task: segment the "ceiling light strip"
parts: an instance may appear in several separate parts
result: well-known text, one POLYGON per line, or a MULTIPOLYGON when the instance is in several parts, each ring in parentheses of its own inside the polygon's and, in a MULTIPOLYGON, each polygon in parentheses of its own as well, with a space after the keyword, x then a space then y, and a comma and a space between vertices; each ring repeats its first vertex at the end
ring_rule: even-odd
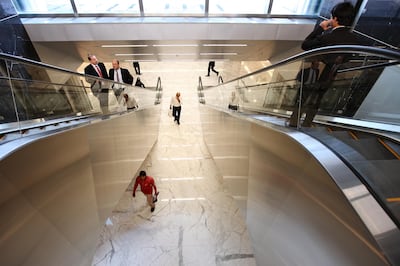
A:
POLYGON ((151 45, 154 47, 198 47, 198 44, 153 44, 155 45, 151 45))
POLYGON ((194 56, 197 54, 195 53, 158 53, 159 56, 194 56))

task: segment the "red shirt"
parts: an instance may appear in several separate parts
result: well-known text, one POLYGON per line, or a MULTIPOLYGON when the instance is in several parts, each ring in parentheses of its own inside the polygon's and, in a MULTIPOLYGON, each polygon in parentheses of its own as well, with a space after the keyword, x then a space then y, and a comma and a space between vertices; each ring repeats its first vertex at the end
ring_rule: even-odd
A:
POLYGON ((154 179, 150 176, 146 176, 143 180, 139 175, 136 179, 133 190, 133 192, 134 194, 136 190, 138 185, 140 185, 141 189, 141 191, 145 194, 152 194, 152 190, 153 186, 156 194, 157 193, 157 189, 155 185, 154 179))

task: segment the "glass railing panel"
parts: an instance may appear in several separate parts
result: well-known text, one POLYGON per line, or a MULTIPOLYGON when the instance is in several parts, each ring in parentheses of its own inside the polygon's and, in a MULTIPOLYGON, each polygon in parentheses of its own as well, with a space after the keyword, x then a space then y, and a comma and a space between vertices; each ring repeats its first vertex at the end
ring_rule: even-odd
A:
POLYGON ((350 56, 348 61, 340 65, 333 80, 326 84, 320 81, 319 83, 321 87, 325 86, 320 105, 318 107, 318 113, 324 115, 337 116, 374 122, 389 123, 400 124, 400 111, 398 107, 398 98, 399 93, 395 85, 400 82, 400 76, 398 70, 398 65, 390 66, 385 66, 391 61, 384 58, 365 56, 361 62, 362 53, 350 56))
POLYGON ((18 117, 19 122, 40 118, 47 120, 62 117, 76 115, 85 115, 101 111, 91 107, 87 92, 87 88, 81 81, 81 77, 77 74, 66 72, 56 69, 47 69, 44 67, 28 63, 8 61, 7 64, 10 77, 10 84, 15 100, 18 117), (76 100, 78 94, 80 99, 76 100), (70 99, 76 99, 73 101, 70 99))
POLYGON ((301 61, 297 61, 290 64, 263 72, 241 78, 233 82, 229 82, 208 90, 204 90, 204 99, 206 103, 217 107, 228 108, 230 101, 231 103, 236 96, 240 111, 264 112, 281 112, 285 114, 292 109, 298 89, 296 80, 295 79, 301 65, 301 61))
POLYGON ((117 83, 113 81, 85 75, 48 65, 0 53, 0 84, 2 94, 0 112, 0 135, 20 132, 21 137, 26 129, 45 126, 50 124, 88 116, 110 114, 150 107, 161 101, 157 98, 161 92, 161 85, 157 90, 151 89, 144 89, 126 84, 117 83), (135 103, 132 109, 132 102, 135 103))
POLYGON ((272 112, 292 116, 290 120, 294 126, 310 126, 316 114, 328 116, 342 117, 384 123, 400 124, 400 110, 398 106, 398 98, 399 92, 396 88, 400 81, 399 66, 385 54, 381 55, 362 52, 357 53, 352 50, 339 53, 332 53, 306 56, 276 67, 269 67, 213 88, 204 90, 204 96, 201 100, 208 104, 221 108, 227 108, 233 93, 239 98, 239 104, 241 112, 252 111, 268 113, 272 112), (318 63, 316 79, 311 82, 307 80, 309 71, 313 61, 318 63), (304 119, 308 119, 305 124, 304 119))
POLYGON ((16 112, 14 104, 14 100, 13 96, 12 91, 10 88, 10 83, 8 79, 1 78, 0 81, 0 87, 1 93, 0 102, 1 100, 0 109, 0 124, 5 123, 9 123, 16 122, 17 120, 16 112))

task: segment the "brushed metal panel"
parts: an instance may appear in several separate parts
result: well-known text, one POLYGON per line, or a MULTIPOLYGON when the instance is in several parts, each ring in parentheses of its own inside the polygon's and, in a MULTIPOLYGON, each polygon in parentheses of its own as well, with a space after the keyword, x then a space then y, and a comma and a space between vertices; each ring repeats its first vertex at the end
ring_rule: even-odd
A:
MULTIPOLYGON (((246 216, 248 228, 252 238, 257 264, 262 265, 384 265, 388 263, 376 241, 374 229, 371 232, 371 225, 363 223, 360 217, 367 219, 361 210, 366 207, 367 201, 354 203, 348 195, 347 199, 344 194, 355 193, 353 187, 359 183, 346 180, 350 172, 329 150, 305 134, 281 127, 256 122, 251 124, 250 129, 244 128, 243 133, 248 135, 249 152, 248 157, 248 179, 246 185, 242 182, 227 182, 226 186, 238 195, 238 185, 247 188, 247 193, 242 194, 241 203, 247 202, 243 212, 246 216), (340 190, 343 188, 353 189, 347 192, 340 190), (339 177, 335 180, 332 176, 339 177)), ((207 123, 204 138, 212 154, 217 157, 216 163, 222 173, 226 173, 231 170, 231 176, 238 172, 235 159, 230 163, 222 159, 222 153, 217 149, 228 143, 222 128, 232 124, 232 115, 204 107, 201 118, 207 123)), ((228 154, 233 150, 221 148, 228 154)), ((377 226, 382 229, 383 225, 377 226)))
POLYGON ((0 217, 3 221, 0 225, 0 256, 2 265, 90 265, 102 225, 125 191, 157 139, 160 111, 159 106, 141 111, 128 113, 112 119, 101 120, 95 123, 59 133, 27 144, 9 155, 0 161, 0 217))

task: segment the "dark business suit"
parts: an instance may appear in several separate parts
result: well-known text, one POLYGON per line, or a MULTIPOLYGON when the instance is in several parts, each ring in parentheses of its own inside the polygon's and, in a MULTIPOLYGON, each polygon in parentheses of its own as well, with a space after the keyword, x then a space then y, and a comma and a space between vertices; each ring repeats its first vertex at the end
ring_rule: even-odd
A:
MULTIPOLYGON (((312 121, 318 110, 321 101, 326 91, 330 88, 340 66, 342 64, 346 62, 349 55, 347 54, 338 54, 330 54, 323 56, 322 60, 325 64, 325 67, 318 81, 320 86, 313 92, 313 101, 307 108, 306 117, 302 125, 307 127, 311 125, 312 121)), ((355 34, 351 32, 349 27, 340 26, 329 31, 324 31, 322 27, 318 25, 305 39, 302 44, 302 49, 309 50, 321 47, 336 45, 360 45, 362 44, 355 34)))
MULTIPOLYGON (((97 80, 88 77, 86 78, 87 82, 91 84, 91 88, 94 94, 99 100, 100 106, 101 106, 102 110, 107 108, 108 104, 108 92, 107 83, 100 81, 97 82, 97 80)), ((97 72, 92 64, 90 64, 84 68, 84 74, 89 75, 97 77, 101 77, 97 72)), ((101 71, 103 80, 104 79, 109 79, 105 65, 100 62, 96 65, 98 65, 101 71)))
MULTIPOLYGON (((300 70, 297 75, 296 78, 297 81, 301 82, 302 75, 303 75, 303 82, 306 84, 306 82, 311 78, 309 77, 310 75, 311 67, 307 67, 309 68, 304 69, 304 73, 302 74, 302 71, 300 70)), ((309 83, 313 83, 317 81, 318 79, 319 73, 319 69, 313 69, 314 71, 314 77, 312 78, 311 79, 309 83)))
POLYGON ((350 31, 350 28, 346 27, 341 27, 334 29, 329 32, 324 32, 323 27, 317 26, 305 39, 302 44, 302 50, 310 50, 316 48, 334 45, 359 45, 360 42, 356 35, 350 31))
POLYGON ((300 99, 300 88, 297 93, 296 98, 296 105, 295 105, 291 116, 289 120, 289 125, 294 127, 297 126, 297 120, 299 113, 299 109, 297 105, 301 104, 300 114, 302 114, 305 109, 304 106, 311 103, 309 102, 319 95, 318 88, 319 84, 317 83, 319 75, 319 69, 313 69, 310 67, 299 71, 296 77, 297 82, 302 82, 303 86, 302 85, 301 100, 300 99), (313 70, 313 73, 310 71, 313 70))
MULTIPOLYGON (((131 85, 133 82, 133 77, 130 73, 128 69, 123 68, 119 68, 121 69, 122 82, 131 85)), ((113 70, 115 69, 110 69, 109 72, 109 78, 112 80, 116 80, 114 76, 115 71, 113 70)))
MULTIPOLYGON (((99 75, 92 64, 89 64, 89 65, 85 67, 84 72, 87 75, 91 75, 93 76, 100 77, 99 75)), ((101 78, 107 79, 109 78, 107 72, 105 65, 103 63, 99 62, 98 65, 101 71, 103 77, 101 78)))

